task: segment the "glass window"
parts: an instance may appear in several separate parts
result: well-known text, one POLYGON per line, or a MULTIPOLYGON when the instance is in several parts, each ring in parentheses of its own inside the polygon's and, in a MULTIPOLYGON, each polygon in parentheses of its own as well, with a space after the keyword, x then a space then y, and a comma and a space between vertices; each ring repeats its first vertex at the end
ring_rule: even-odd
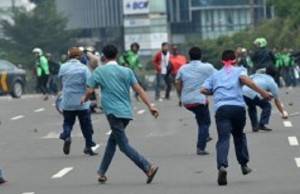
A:
POLYGON ((0 60, 0 70, 11 70, 15 68, 15 65, 8 61, 4 60, 0 60))

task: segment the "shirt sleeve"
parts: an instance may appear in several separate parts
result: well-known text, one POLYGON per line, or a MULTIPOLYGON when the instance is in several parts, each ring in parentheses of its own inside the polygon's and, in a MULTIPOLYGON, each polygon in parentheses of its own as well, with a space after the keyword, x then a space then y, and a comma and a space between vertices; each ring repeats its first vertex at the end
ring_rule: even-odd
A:
POLYGON ((131 69, 127 69, 129 70, 129 75, 130 85, 132 86, 138 83, 138 82, 135 75, 131 69))
POLYGON ((240 76, 248 76, 247 69, 243 67, 241 67, 240 72, 240 76))
POLYGON ((269 89, 274 98, 278 98, 279 94, 278 96, 279 90, 278 85, 276 84, 274 80, 272 80, 270 84, 270 88, 269 89))
POLYGON ((206 79, 202 86, 203 88, 208 89, 211 93, 213 90, 213 75, 210 76, 210 77, 206 79))

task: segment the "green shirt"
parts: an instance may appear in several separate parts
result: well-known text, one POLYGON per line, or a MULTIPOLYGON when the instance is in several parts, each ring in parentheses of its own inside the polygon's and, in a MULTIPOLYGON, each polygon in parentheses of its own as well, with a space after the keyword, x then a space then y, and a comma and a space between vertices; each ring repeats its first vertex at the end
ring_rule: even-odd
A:
POLYGON ((128 51, 126 52, 122 55, 121 56, 119 59, 119 63, 123 66, 129 65, 127 66, 134 71, 137 70, 137 69, 142 67, 141 63, 140 62, 138 54, 133 52, 134 51, 128 51))
POLYGON ((47 75, 51 74, 49 72, 49 67, 47 58, 44 56, 40 56, 37 61, 36 66, 36 72, 38 77, 39 77, 43 75, 47 75))
POLYGON ((133 119, 133 113, 131 103, 130 92, 130 88, 137 83, 137 81, 132 70, 126 67, 120 66, 115 61, 111 61, 103 66, 96 68, 88 82, 88 86, 92 88, 96 88, 100 86, 101 90, 101 103, 104 111, 107 116, 111 114, 118 118, 133 119))

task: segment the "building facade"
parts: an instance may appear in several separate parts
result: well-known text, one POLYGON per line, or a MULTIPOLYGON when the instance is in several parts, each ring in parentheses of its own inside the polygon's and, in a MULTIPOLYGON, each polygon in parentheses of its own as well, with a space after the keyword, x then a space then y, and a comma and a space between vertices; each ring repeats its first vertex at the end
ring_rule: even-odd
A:
POLYGON ((83 44, 91 45, 96 47, 100 47, 108 42, 117 44, 121 49, 123 46, 123 13, 122 0, 56 0, 56 4, 59 12, 69 19, 68 28, 70 29, 81 30, 79 42, 83 44))
POLYGON ((83 0, 55 0, 59 11, 69 18, 68 28, 73 29, 81 29, 81 40, 88 42, 89 39, 91 44, 102 45, 109 42, 114 43, 127 50, 132 42, 138 42, 141 44, 142 52, 146 54, 160 47, 161 42, 168 41, 175 43, 182 43, 191 37, 204 38, 216 38, 223 35, 228 35, 256 24, 270 16, 267 6, 266 0, 83 0))
POLYGON ((271 16, 265 0, 184 0, 186 1, 178 0, 167 0, 168 10, 168 16, 170 25, 170 29, 172 33, 172 40, 176 42, 184 41, 188 36, 196 36, 204 39, 209 38, 215 38, 224 35, 229 35, 233 33, 247 28, 247 27, 255 25, 261 21, 271 16))

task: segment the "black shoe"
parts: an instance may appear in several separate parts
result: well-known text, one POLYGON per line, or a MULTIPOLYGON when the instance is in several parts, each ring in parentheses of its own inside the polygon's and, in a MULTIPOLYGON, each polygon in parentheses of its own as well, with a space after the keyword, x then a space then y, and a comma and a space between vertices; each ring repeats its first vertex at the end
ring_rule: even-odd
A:
POLYGON ((7 181, 2 177, 0 177, 0 185, 6 183, 7 181))
POLYGON ((107 177, 102 175, 100 176, 99 174, 98 181, 99 183, 104 184, 106 183, 107 179, 107 177))
POLYGON ((248 166, 241 166, 242 173, 243 175, 247 175, 251 173, 252 172, 252 168, 251 170, 248 166))
POLYGON ((259 127, 260 130, 269 132, 273 130, 263 125, 259 127))
POLYGON ((65 155, 69 155, 70 151, 71 143, 71 138, 70 140, 69 138, 65 140, 64 143, 63 147, 63 151, 65 155))
POLYGON ((221 186, 223 186, 227 185, 227 172, 225 168, 223 167, 222 166, 219 170, 218 177, 218 184, 221 186))
POLYGON ((259 132, 259 128, 255 127, 257 128, 253 128, 252 131, 255 132, 259 132))
POLYGON ((99 154, 95 152, 90 148, 85 148, 84 150, 84 154, 86 154, 92 156, 98 155, 99 154))
POLYGON ((197 155, 203 155, 201 156, 205 155, 209 155, 209 152, 208 152, 204 150, 197 149, 197 155))

